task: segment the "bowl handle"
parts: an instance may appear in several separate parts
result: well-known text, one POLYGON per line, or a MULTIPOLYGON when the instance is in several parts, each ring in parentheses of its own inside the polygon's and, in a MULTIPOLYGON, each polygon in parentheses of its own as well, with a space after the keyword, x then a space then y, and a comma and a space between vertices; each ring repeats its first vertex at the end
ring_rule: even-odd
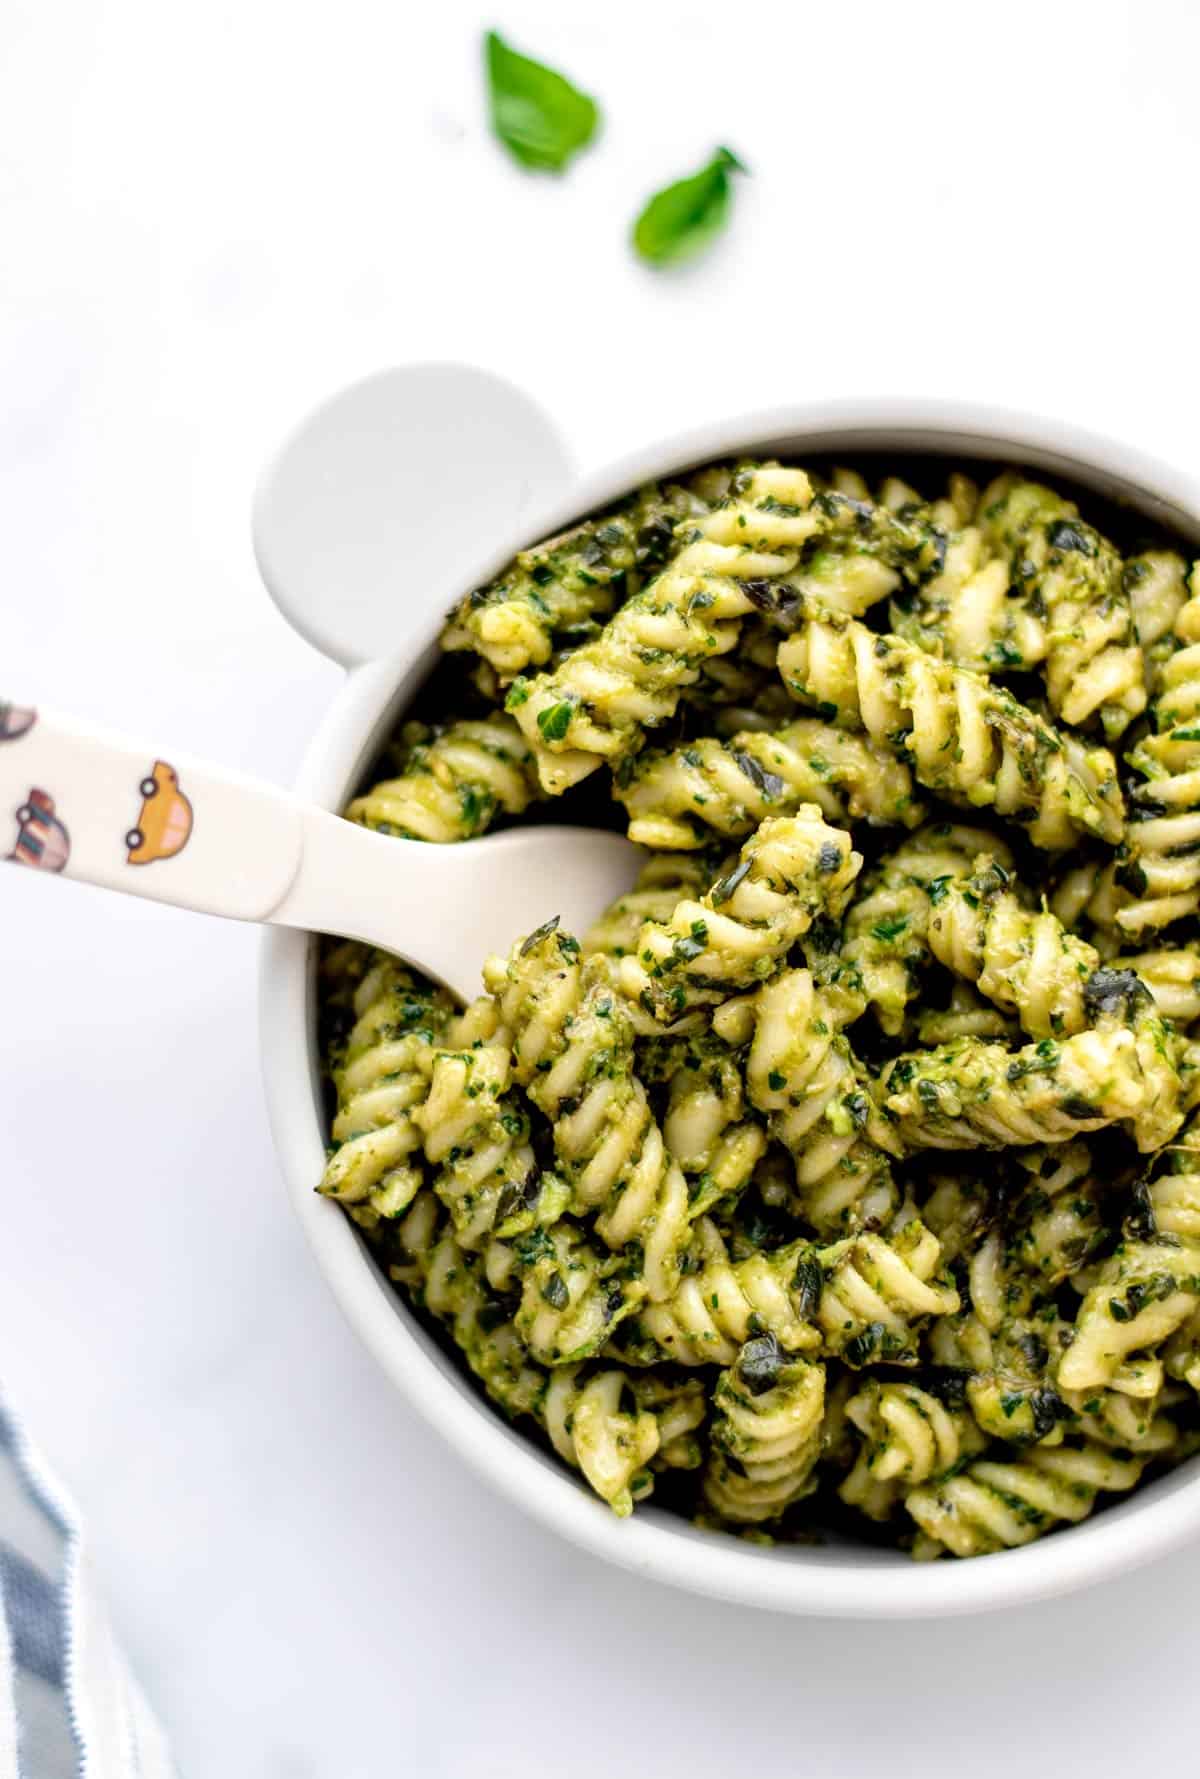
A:
POLYGON ((252 527, 255 553, 263 580, 282 616, 312 645, 347 667, 389 654, 400 638, 426 628, 454 602, 497 538, 515 534, 523 517, 564 494, 575 479, 575 464, 556 427, 532 398, 496 374, 462 363, 432 363, 393 368, 373 375, 327 400, 298 425, 266 467, 255 494, 252 527))

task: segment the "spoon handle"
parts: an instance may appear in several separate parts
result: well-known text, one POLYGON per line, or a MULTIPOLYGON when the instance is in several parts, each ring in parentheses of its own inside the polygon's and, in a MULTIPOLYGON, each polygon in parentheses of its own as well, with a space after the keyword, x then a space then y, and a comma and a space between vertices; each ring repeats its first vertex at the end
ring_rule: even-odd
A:
POLYGON ((236 773, 121 737, 43 708, 0 702, 0 857, 17 864, 199 911, 247 920, 268 919, 288 893, 303 857, 307 807, 289 794, 236 773))

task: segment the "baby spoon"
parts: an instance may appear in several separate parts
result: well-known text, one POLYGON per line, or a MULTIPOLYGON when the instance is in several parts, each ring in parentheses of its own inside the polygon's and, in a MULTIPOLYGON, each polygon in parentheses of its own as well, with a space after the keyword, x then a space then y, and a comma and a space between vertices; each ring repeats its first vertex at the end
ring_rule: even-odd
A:
MULTIPOLYGON (((467 998, 477 991, 482 960, 553 916, 577 934, 634 879, 639 854, 612 832, 537 825, 446 848, 371 833, 295 796, 225 769, 101 732, 49 711, 0 702, 0 856, 47 874, 60 874, 202 912, 325 932, 383 946, 467 998)), ((495 374, 461 363, 400 366, 368 377, 326 401, 298 425, 267 467, 255 495, 254 548, 266 585, 286 619, 324 652, 348 666, 377 658, 433 622, 473 580, 478 560, 572 481, 571 460, 551 422, 529 397, 495 374)))
POLYGON ((467 999, 478 992, 483 959, 553 917, 577 935, 634 880, 639 854, 626 839, 601 830, 545 825, 518 828, 458 845, 443 846, 379 835, 272 786, 212 764, 116 736, 43 709, 0 702, 0 856, 27 869, 80 880, 196 911, 323 932, 383 946, 467 999))

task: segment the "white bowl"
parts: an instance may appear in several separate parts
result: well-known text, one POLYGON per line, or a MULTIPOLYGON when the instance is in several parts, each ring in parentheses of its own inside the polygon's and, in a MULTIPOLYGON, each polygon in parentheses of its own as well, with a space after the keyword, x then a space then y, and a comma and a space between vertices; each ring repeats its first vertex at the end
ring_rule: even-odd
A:
MULTIPOLYGON (((266 929, 262 944, 260 1000, 264 1071, 272 1131, 295 1210, 341 1308, 388 1375, 465 1460, 514 1502, 577 1544, 632 1571, 718 1598, 791 1613, 891 1618, 969 1612, 1055 1595, 1134 1567, 1180 1544, 1200 1529, 1200 1461, 1193 1461, 1085 1521, 1018 1550, 971 1560, 916 1564, 901 1554, 850 1544, 765 1548, 699 1530, 649 1504, 620 1521, 571 1473, 498 1415, 417 1322, 377 1269, 363 1240, 340 1210, 313 1191, 323 1169, 325 1133, 315 1042, 314 942, 299 933, 266 929)), ((884 401, 816 404, 739 416, 668 438, 585 479, 514 537, 480 540, 479 585, 521 548, 648 480, 707 461, 743 454, 784 453, 804 463, 855 452, 918 453, 1013 462, 1074 480, 1105 497, 1125 501, 1200 547, 1200 491, 1185 476, 1117 443, 1043 419, 963 404, 884 401)), ((388 658, 352 672, 308 751, 297 785, 301 792, 326 808, 341 809, 435 658, 438 620, 426 613, 388 658)))

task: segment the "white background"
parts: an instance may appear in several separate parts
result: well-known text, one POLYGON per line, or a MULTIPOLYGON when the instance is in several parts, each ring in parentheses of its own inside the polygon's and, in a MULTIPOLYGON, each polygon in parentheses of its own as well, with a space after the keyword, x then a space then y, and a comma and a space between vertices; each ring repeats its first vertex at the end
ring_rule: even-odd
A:
MULTIPOLYGON (((1179 4, 699 4, 511 0, 489 19, 455 2, 10 0, 0 11, 0 410, 4 689, 286 780, 339 675, 287 631, 258 586, 247 542, 248 497, 262 455, 309 402, 359 373, 412 356, 468 356, 524 380, 558 417, 585 464, 722 409, 837 392, 974 395, 1069 416, 1199 468, 1196 216, 1200 8, 1179 4), (492 21, 604 99, 605 140, 562 183, 520 175, 485 137, 477 36, 492 21), (720 140, 750 163, 733 230, 706 264, 658 279, 628 257, 626 224, 648 188, 691 167, 720 140)), ((853 1779, 887 1769, 1077 1772, 1093 1757, 1147 1771, 1192 1749, 1200 1549, 1074 1600, 966 1622, 877 1627, 776 1619, 676 1595, 599 1567, 492 1499, 391 1392, 342 1324, 289 1217, 268 1139, 255 1052, 254 933, 11 872, 2 880, 0 1372, 89 1513, 116 1622, 189 1775, 291 1779, 765 1771, 853 1779)))

